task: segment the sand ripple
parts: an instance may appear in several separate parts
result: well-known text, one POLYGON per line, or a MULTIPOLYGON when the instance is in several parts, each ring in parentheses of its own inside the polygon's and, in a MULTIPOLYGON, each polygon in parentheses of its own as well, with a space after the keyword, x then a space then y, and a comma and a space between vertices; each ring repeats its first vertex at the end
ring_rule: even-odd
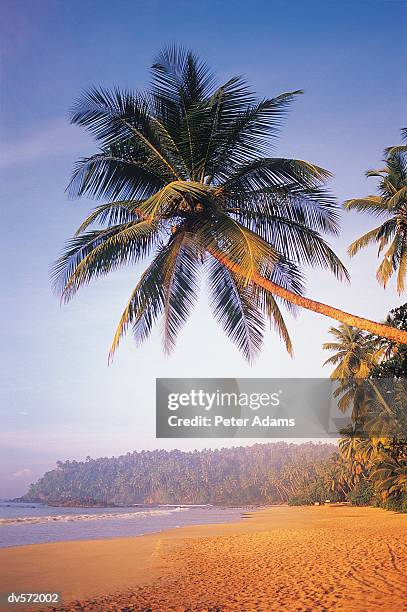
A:
POLYGON ((152 585, 137 587, 119 595, 107 596, 67 606, 60 610, 125 611, 183 612, 188 611, 244 611, 251 612, 336 610, 353 612, 377 610, 393 612, 407 610, 407 517, 375 509, 342 508, 276 508, 263 514, 263 520, 256 517, 245 522, 238 533, 205 537, 194 537, 171 543, 166 540, 155 552, 168 569, 162 578, 152 585))

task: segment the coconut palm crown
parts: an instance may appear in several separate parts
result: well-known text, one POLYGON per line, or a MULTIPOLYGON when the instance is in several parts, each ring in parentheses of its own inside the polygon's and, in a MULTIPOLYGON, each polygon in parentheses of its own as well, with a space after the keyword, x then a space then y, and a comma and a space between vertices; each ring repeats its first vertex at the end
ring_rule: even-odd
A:
POLYGON ((322 364, 335 366, 329 377, 340 381, 334 392, 334 398, 340 398, 337 407, 345 413, 351 407, 353 417, 357 420, 365 410, 367 397, 366 393, 367 387, 362 381, 367 378, 372 370, 381 360, 385 351, 385 347, 380 345, 378 338, 353 327, 345 325, 340 325, 336 328, 332 326, 329 331, 334 340, 323 344, 323 349, 335 353, 322 364))
POLYGON ((129 298, 116 331, 110 353, 111 357, 130 325, 138 342, 147 338, 157 320, 162 319, 165 350, 171 350, 197 299, 202 270, 208 276, 210 301, 215 317, 246 358, 251 361, 261 347, 265 325, 270 320, 291 352, 292 346, 280 308, 281 303, 299 305, 343 321, 380 328, 385 333, 388 328, 313 301, 302 295, 304 284, 300 265, 319 266, 330 269, 339 279, 348 278, 345 268, 323 238, 324 234, 336 234, 338 230, 338 211, 334 200, 324 188, 329 172, 307 161, 271 156, 271 145, 288 107, 301 91, 294 91, 258 101, 243 78, 235 77, 218 86, 210 69, 191 52, 172 47, 161 52, 152 68, 152 84, 148 92, 134 92, 129 90, 94 88, 84 92, 71 111, 71 122, 89 130, 99 144, 98 152, 77 162, 68 188, 71 195, 104 200, 83 222, 55 265, 53 273, 55 283, 64 301, 70 300, 83 285, 122 266, 136 263, 148 257, 149 263, 129 298))
POLYGON ((330 376, 332 379, 365 378, 369 375, 370 371, 378 364, 384 352, 384 348, 379 347, 377 338, 371 336, 355 328, 344 325, 339 325, 338 328, 331 327, 329 332, 333 337, 333 341, 322 344, 324 349, 335 353, 325 361, 323 365, 336 365, 330 376))
POLYGON ((355 210, 384 219, 383 223, 366 233, 351 244, 348 251, 351 258, 362 249, 372 244, 378 244, 378 256, 383 253, 383 257, 376 274, 377 280, 385 287, 394 273, 397 273, 397 288, 399 295, 404 291, 407 271, 407 147, 403 145, 398 147, 391 147, 385 151, 385 168, 367 171, 366 176, 379 178, 378 195, 370 195, 363 198, 350 199, 345 202, 345 207, 349 210, 355 210))

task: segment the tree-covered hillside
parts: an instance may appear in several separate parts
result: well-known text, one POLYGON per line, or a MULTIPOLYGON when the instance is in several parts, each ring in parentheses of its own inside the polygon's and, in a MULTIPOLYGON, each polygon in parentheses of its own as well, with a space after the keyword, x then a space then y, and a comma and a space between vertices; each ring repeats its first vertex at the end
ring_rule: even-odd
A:
POLYGON ((311 501, 325 498, 329 494, 331 499, 344 494, 339 489, 332 491, 332 483, 339 481, 334 476, 340 468, 336 447, 331 444, 314 443, 292 444, 278 442, 251 446, 187 452, 158 450, 135 452, 118 457, 92 459, 88 457, 85 462, 70 461, 58 462, 56 469, 48 472, 36 483, 32 485, 23 499, 32 501, 37 500, 57 504, 122 504, 145 503, 177 503, 248 504, 286 502, 307 491, 311 501))

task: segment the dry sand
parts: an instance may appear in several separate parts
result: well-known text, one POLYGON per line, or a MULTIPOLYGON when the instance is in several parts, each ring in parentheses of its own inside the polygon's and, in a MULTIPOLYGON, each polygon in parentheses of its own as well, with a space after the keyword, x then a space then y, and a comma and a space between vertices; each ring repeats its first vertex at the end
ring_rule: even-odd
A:
POLYGON ((193 526, 142 537, 95 541, 55 543, 0 549, 0 592, 59 591, 65 603, 59 610, 90 610, 100 612, 111 610, 167 612, 171 610, 184 611, 309 611, 320 610, 367 611, 375 610, 398 612, 407 609, 407 516, 372 508, 341 507, 276 507, 251 514, 241 522, 219 525, 193 526))

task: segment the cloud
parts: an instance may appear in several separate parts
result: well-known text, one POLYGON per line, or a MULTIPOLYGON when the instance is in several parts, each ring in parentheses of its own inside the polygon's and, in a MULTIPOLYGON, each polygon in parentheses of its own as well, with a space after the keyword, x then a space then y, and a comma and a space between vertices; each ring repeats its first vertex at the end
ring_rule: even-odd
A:
POLYGON ((27 468, 23 468, 23 469, 17 471, 11 474, 8 478, 10 480, 14 480, 24 478, 24 479, 33 477, 33 472, 31 469, 27 468))
POLYGON ((55 157, 67 154, 72 155, 73 152, 83 155, 90 151, 90 138, 76 127, 69 124, 67 120, 59 119, 43 125, 41 129, 33 133, 26 138, 15 141, 15 140, 7 142, 4 138, 0 148, 0 168, 7 168, 48 158, 51 159, 55 157))

